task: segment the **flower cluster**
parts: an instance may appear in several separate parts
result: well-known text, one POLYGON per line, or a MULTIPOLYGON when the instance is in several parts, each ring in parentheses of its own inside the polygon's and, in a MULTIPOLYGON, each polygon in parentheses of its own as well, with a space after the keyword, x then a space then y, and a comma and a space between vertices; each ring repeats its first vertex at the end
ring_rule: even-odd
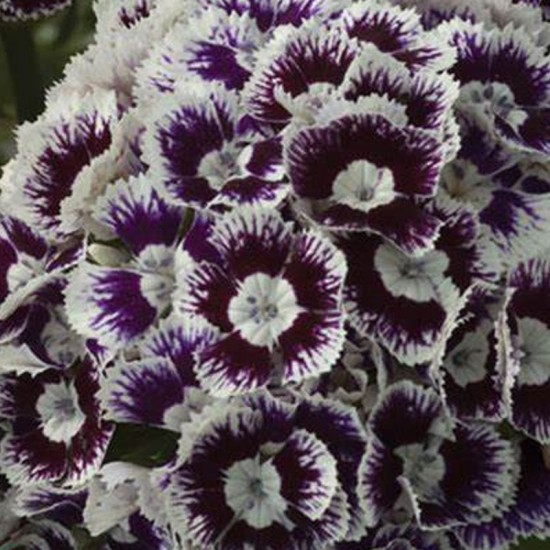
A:
POLYGON ((550 59, 550 27, 537 3, 506 0, 354 0, 98 0, 96 41, 66 66, 64 78, 48 91, 46 112, 18 129, 18 152, 5 168, 0 187, 0 512, 5 511, 0 537, 18 548, 80 548, 92 537, 106 549, 319 550, 398 550, 507 549, 522 537, 550 535, 550 59))

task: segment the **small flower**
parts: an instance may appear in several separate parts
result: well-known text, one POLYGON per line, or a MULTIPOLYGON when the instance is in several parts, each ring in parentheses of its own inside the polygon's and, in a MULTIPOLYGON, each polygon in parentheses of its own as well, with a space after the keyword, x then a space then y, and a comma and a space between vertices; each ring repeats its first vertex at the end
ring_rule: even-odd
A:
POLYGON ((99 403, 95 394, 99 388, 97 373, 89 363, 83 363, 74 376, 59 371, 49 370, 32 377, 28 374, 15 377, 6 375, 2 378, 1 399, 1 412, 6 422, 7 430, 0 447, 0 468, 12 483, 32 484, 46 481, 57 482, 73 485, 90 477, 99 466, 103 458, 113 430, 111 426, 100 419, 99 403))
POLYGON ((349 525, 347 494, 355 493, 356 481, 354 467, 364 445, 363 432, 350 409, 340 408, 320 399, 290 406, 263 393, 219 411, 205 424, 188 453, 171 475, 169 509, 172 525, 184 539, 207 546, 216 544, 221 548, 246 548, 260 537, 266 548, 285 549, 322 547, 345 538, 349 525))
POLYGON ((329 370, 339 356, 344 338, 341 292, 346 269, 343 256, 330 241, 314 232, 293 233, 291 225, 284 222, 278 212, 258 209, 241 209, 221 217, 213 226, 210 241, 222 258, 221 264, 203 262, 182 272, 178 280, 179 290, 175 298, 175 309, 182 315, 200 315, 222 331, 222 339, 200 352, 196 375, 205 389, 219 396, 250 391, 267 384, 279 376, 283 382, 298 381, 329 370))
POLYGON ((112 127, 118 116, 116 98, 112 92, 98 90, 83 97, 76 95, 52 103, 49 109, 36 122, 22 126, 18 135, 19 142, 24 144, 24 153, 16 157, 5 181, 6 193, 2 195, 2 205, 35 229, 41 231, 46 238, 53 242, 63 242, 68 237, 60 228, 62 202, 69 196, 79 177, 84 177, 92 160, 106 151, 111 144, 112 127))
POLYGON ((398 513, 414 518, 422 528, 433 529, 479 521, 497 515, 495 508, 502 501, 512 482, 511 473, 514 462, 511 447, 491 426, 484 424, 453 425, 444 410, 443 403, 434 391, 406 381, 392 384, 383 395, 369 418, 369 426, 373 436, 370 441, 360 469, 360 493, 369 522, 374 526, 379 520, 390 521, 398 513))

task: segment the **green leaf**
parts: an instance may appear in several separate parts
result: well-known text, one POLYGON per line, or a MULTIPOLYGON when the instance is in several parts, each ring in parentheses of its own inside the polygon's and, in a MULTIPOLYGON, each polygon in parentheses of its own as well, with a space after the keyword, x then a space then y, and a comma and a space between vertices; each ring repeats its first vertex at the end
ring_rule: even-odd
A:
POLYGON ((106 462, 123 461, 146 467, 156 467, 164 465, 174 457, 177 450, 179 434, 171 431, 158 428, 148 427, 129 424, 118 424, 106 455, 106 462))

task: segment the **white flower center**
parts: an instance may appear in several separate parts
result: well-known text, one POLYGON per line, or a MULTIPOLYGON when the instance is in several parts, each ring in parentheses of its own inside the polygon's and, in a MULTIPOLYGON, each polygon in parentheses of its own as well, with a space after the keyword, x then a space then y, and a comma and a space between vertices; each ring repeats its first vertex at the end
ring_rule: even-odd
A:
POLYGON ((284 278, 274 278, 261 273, 248 276, 240 286, 238 294, 230 301, 228 313, 230 321, 246 340, 257 346, 266 346, 271 349, 281 334, 291 327, 300 312, 295 293, 291 285, 284 278))
POLYGON ((237 165, 236 160, 238 155, 234 148, 230 146, 222 149, 213 151, 204 156, 198 168, 198 175, 208 180, 209 184, 216 190, 221 189, 227 180, 237 172, 237 165))
POLYGON ((479 107, 486 116, 493 117, 497 117, 503 120, 509 125, 516 130, 523 125, 528 116, 522 108, 517 105, 513 92, 506 84, 499 82, 482 83, 480 82, 473 82, 468 84, 461 89, 461 101, 473 104, 479 107))
POLYGON ((262 463, 257 459, 244 459, 232 465, 225 473, 225 479, 224 492, 227 504, 235 513, 238 518, 245 521, 252 527, 258 529, 266 528, 274 522, 285 523, 284 514, 288 505, 280 493, 281 487, 281 479, 275 467, 269 462, 262 463))
POLYGON ((520 360, 521 368, 518 376, 518 380, 521 384, 530 385, 539 385, 547 383, 550 379, 550 329, 546 324, 534 318, 525 317, 518 319, 518 325, 521 337, 520 354, 520 360))
POLYGON ((47 351, 49 357, 57 364, 68 366, 72 365, 77 358, 82 355, 84 350, 82 338, 75 332, 70 329, 63 313, 56 312, 52 312, 52 318, 45 326, 41 336, 42 341, 47 351))
POLYGON ((82 427, 86 419, 78 404, 78 395, 73 385, 63 382, 46 385, 42 394, 37 401, 36 405, 36 409, 41 419, 43 431, 44 435, 52 441, 69 444, 71 440, 79 431, 82 427))
POLYGON ((462 160, 456 160, 443 169, 442 180, 445 188, 449 195, 455 199, 462 202, 471 204, 480 210, 488 206, 492 199, 492 186, 487 176, 482 176, 473 164, 462 160))
POLYGON ((141 292, 151 305, 159 310, 161 310, 169 305, 171 296, 174 286, 174 250, 164 245, 149 245, 142 251, 137 259, 142 275, 140 282, 141 292))
POLYGON ((17 262, 11 265, 7 273, 7 283, 9 291, 13 292, 24 287, 39 274, 44 273, 43 261, 31 256, 25 254, 19 253, 17 262))
POLYGON ((445 367, 457 385, 464 387, 469 384, 479 382, 483 380, 487 373, 485 366, 489 352, 489 346, 486 333, 481 331, 467 333, 461 342, 453 349, 445 360, 445 367))
POLYGON ((349 164, 336 178, 333 184, 333 200, 359 210, 366 212, 374 208, 391 202, 395 197, 393 173, 387 168, 380 168, 366 160, 357 160, 349 164))
POLYGON ((316 119, 317 114, 330 98, 336 88, 333 83, 325 82, 316 82, 309 85, 308 90, 296 96, 292 96, 290 93, 285 91, 281 85, 274 88, 274 96, 277 102, 280 104, 292 115, 293 123, 314 124, 316 119))
POLYGON ((439 485, 443 479, 445 474, 445 463, 438 449, 438 445, 433 445, 434 448, 426 448, 420 444, 412 444, 399 447, 395 452, 403 461, 403 474, 410 482, 416 494, 424 501, 436 502, 440 500, 441 492, 439 485))
POLYGON ((450 263, 446 254, 440 251, 431 251, 419 258, 409 257, 390 245, 384 244, 377 249, 374 261, 375 267, 380 275, 385 286, 391 294, 397 297, 405 297, 418 302, 425 302, 437 298, 437 289, 444 278, 444 273, 450 263))

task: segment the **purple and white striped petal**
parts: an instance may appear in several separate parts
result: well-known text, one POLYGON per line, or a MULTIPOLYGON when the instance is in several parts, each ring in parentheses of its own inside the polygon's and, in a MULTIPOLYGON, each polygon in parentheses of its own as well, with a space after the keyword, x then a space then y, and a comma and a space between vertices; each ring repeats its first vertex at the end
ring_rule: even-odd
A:
POLYGON ((164 275, 144 272, 135 269, 103 267, 84 262, 73 275, 65 291, 67 315, 72 328, 84 337, 96 339, 99 344, 114 349, 121 348, 145 332, 153 323, 168 304, 165 295, 166 282, 164 275))
POLYGON ((401 446, 423 443, 431 436, 446 437, 451 433, 452 427, 450 420, 446 416, 442 401, 434 390, 423 388, 408 381, 404 381, 391 385, 381 397, 369 419, 369 426, 372 432, 385 447, 393 450, 401 446))
POLYGON ((345 297, 352 326, 361 334, 375 338, 401 361, 407 364, 421 363, 433 357, 436 345, 444 333, 447 322, 458 305, 460 291, 448 277, 449 257, 445 251, 435 250, 417 258, 411 258, 378 238, 356 235, 340 242, 341 246, 346 255, 349 269, 345 291, 345 297))
POLYGON ((329 401, 316 397, 301 402, 296 411, 296 424, 315 436, 326 445, 331 454, 336 458, 336 464, 338 479, 346 493, 350 520, 349 531, 345 537, 355 540, 363 534, 365 527, 364 516, 359 504, 357 489, 358 479, 357 471, 365 449, 367 439, 365 431, 355 409, 343 405, 335 401, 329 401))
POLYGON ((281 29, 258 55, 258 62, 253 76, 244 92, 248 110, 256 118, 266 123, 279 125, 287 123, 294 116, 306 118, 319 107, 319 92, 332 90, 341 84, 347 69, 359 51, 357 44, 339 32, 312 23, 299 29, 281 29))
POLYGON ((327 443, 308 430, 301 427, 307 420, 307 409, 303 409, 299 419, 293 420, 294 407, 284 406, 266 394, 260 394, 257 399, 243 400, 242 404, 221 408, 203 427, 181 465, 171 473, 169 518, 172 525, 183 539, 206 546, 216 544, 223 548, 243 549, 255 543, 275 550, 324 547, 342 539, 348 528, 347 504, 345 495, 339 486, 337 464, 339 456, 333 455, 327 443))
POLYGON ((47 371, 34 377, 24 374, 16 378, 6 376, 2 381, 0 409, 8 424, 8 431, 0 445, 0 467, 11 483, 38 483, 46 481, 62 481, 70 486, 88 479, 99 466, 103 459, 114 428, 100 419, 99 403, 95 393, 99 389, 97 373, 89 363, 80 366, 74 378, 69 379, 55 371, 47 371))
POLYGON ((126 181, 121 180, 107 188, 107 192, 97 202, 94 208, 95 219, 106 226, 119 238, 123 241, 133 254, 138 255, 149 245, 163 245, 170 247, 175 243, 183 218, 183 209, 168 203, 162 198, 154 187, 153 182, 145 176, 137 178, 131 178, 126 181))
POLYGON ((263 273, 271 277, 281 274, 284 265, 289 255, 292 242, 291 224, 284 222, 281 215, 277 211, 255 208, 242 208, 219 218, 213 227, 210 240, 220 253, 230 275, 241 282, 254 273, 263 273))
POLYGON ((162 321, 159 327, 140 345, 142 356, 140 360, 132 362, 116 362, 106 373, 106 378, 102 383, 100 397, 106 412, 106 418, 119 422, 125 422, 162 427, 178 431, 182 422, 190 419, 190 412, 200 407, 206 398, 198 388, 195 372, 197 356, 202 350, 217 339, 217 331, 210 325, 201 319, 178 318, 173 316, 162 321))
POLYGON ((514 497, 509 507, 504 510, 501 515, 490 521, 484 522, 478 525, 467 525, 455 529, 455 533, 460 543, 469 550, 485 550, 489 548, 504 549, 509 548, 510 543, 517 543, 519 538, 535 537, 547 537, 550 526, 550 509, 548 505, 547 492, 550 479, 543 457, 543 450, 533 441, 526 439, 520 443, 520 455, 518 459, 520 470, 514 497))
POLYGON ((144 140, 144 157, 150 168, 149 175, 152 181, 175 201, 180 204, 203 208, 213 199, 226 181, 235 175, 238 150, 235 143, 238 118, 236 95, 219 87, 207 88, 198 88, 198 92, 178 93, 161 101, 151 115, 147 124, 144 140))
POLYGON ((515 467, 515 457, 510 443, 502 438, 494 427, 486 424, 474 424, 470 425, 457 425, 454 431, 454 440, 445 440, 438 449, 444 465, 444 473, 438 481, 438 490, 434 498, 427 501, 419 498, 417 518, 421 526, 428 529, 435 529, 460 524, 478 523, 496 516, 500 513, 499 507, 507 497, 515 480, 512 475, 515 467))
POLYGON ((7 21, 16 21, 34 19, 38 19, 49 15, 57 11, 66 8, 73 0, 0 0, 0 19, 7 21))
POLYGON ((199 355, 196 367, 196 375, 202 388, 209 393, 218 397, 228 397, 232 395, 253 391, 268 384, 273 374, 274 366, 268 347, 254 345, 235 331, 221 339, 217 342, 205 348, 199 355))
POLYGON ((35 122, 21 127, 18 137, 19 152, 7 183, 8 187, 2 200, 11 211, 16 204, 15 214, 35 228, 43 232, 48 239, 57 240, 66 237, 60 229, 60 213, 63 200, 70 195, 81 172, 88 167, 94 158, 100 155, 110 147, 112 139, 112 126, 119 116, 116 96, 111 92, 98 90, 83 97, 74 95, 54 103, 52 107, 35 122))
POLYGON ((265 40, 253 18, 247 12, 241 15, 235 12, 231 14, 210 5, 207 9, 198 11, 193 19, 193 25, 183 24, 175 25, 139 71, 137 95, 146 102, 152 100, 161 93, 172 92, 180 86, 186 86, 189 80, 199 83, 218 83, 230 90, 240 90, 249 78, 253 67, 253 53, 265 40))
POLYGON ((546 235, 550 226, 550 216, 548 190, 550 186, 550 178, 545 170, 540 170, 536 164, 522 162, 522 158, 504 148, 488 136, 486 131, 482 126, 462 118, 461 123, 462 144, 456 160, 445 167, 442 176, 442 183, 447 192, 455 199, 472 205, 479 213, 480 222, 495 244, 503 253, 502 261, 512 264, 518 260, 533 257, 547 247, 546 235))
POLYGON ((485 122, 509 147, 523 151, 546 153, 550 150, 550 143, 547 129, 550 115, 550 75, 545 49, 537 45, 523 29, 516 29, 511 25, 503 30, 499 29, 486 30, 483 26, 456 20, 443 24, 437 31, 441 40, 447 41, 457 49, 458 60, 452 71, 462 84, 460 108, 485 122))
POLYGON ((512 403, 511 420, 514 426, 536 440, 545 444, 550 442, 550 412, 546 395, 550 387, 550 349, 547 338, 550 334, 550 318, 548 313, 550 305, 550 263, 546 260, 535 259, 520 265, 511 275, 509 283, 513 291, 506 309, 507 330, 511 333, 511 338, 506 340, 507 349, 506 354, 507 361, 505 367, 510 385, 512 403))
POLYGON ((267 32, 278 26, 289 25, 299 27, 312 17, 326 17, 337 11, 342 3, 338 0, 328 5, 322 0, 248 0, 200 0, 201 7, 206 8, 213 6, 219 7, 228 13, 249 14, 256 22, 261 32, 267 32))
POLYGON ((428 68, 438 71, 447 70, 454 62, 454 51, 443 42, 435 39, 425 32, 421 24, 419 15, 414 9, 404 9, 384 3, 374 3, 366 1, 355 2, 350 8, 343 11, 341 25, 350 38, 355 38, 363 42, 372 43, 380 50, 391 54, 412 69, 428 68))
POLYGON ((483 420, 497 422, 503 419, 506 413, 504 403, 504 379, 497 366, 497 341, 495 320, 488 309, 500 305, 493 299, 487 299, 480 296, 474 297, 462 314, 466 320, 454 330, 446 345, 446 350, 441 367, 443 373, 444 395, 445 401, 453 415, 462 420, 483 420))
POLYGON ((458 96, 458 83, 445 73, 439 74, 429 71, 410 72, 404 63, 397 60, 389 54, 382 52, 373 46, 365 48, 348 69, 341 91, 346 99, 356 101, 361 97, 373 94, 386 95, 391 99, 400 103, 405 102, 406 112, 410 124, 416 126, 441 132, 445 123, 458 96))
POLYGON ((18 489, 14 508, 18 516, 25 517, 41 516, 52 520, 61 522, 65 525, 73 525, 82 523, 82 513, 88 493, 87 488, 60 488, 46 484, 40 484, 22 487, 18 489))
POLYGON ((358 114, 345 116, 324 127, 307 128, 297 133, 288 144, 285 152, 294 193, 305 203, 308 212, 321 223, 340 229, 369 230, 381 233, 409 252, 416 253, 423 248, 430 248, 437 234, 438 224, 419 204, 416 208, 410 199, 434 196, 444 154, 441 144, 428 133, 418 128, 397 126, 381 115, 358 114), (393 220, 397 214, 403 221, 404 229, 396 230, 393 220))

